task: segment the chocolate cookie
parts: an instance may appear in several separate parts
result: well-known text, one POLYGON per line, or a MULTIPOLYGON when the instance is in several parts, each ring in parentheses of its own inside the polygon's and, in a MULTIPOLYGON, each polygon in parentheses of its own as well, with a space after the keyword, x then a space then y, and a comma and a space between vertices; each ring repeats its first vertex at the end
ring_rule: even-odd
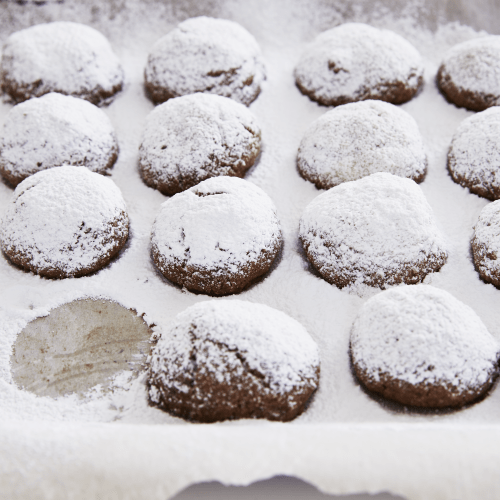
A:
POLYGON ((253 164, 260 151, 261 135, 260 129, 254 116, 245 106, 231 99, 215 95, 198 93, 172 99, 154 109, 147 118, 142 141, 139 150, 139 163, 141 175, 147 185, 160 190, 163 194, 172 195, 189 188, 208 178, 224 175, 242 177, 253 164))
POLYGON ((8 114, 3 128, 0 155, 0 172, 7 182, 15 186, 27 177, 41 170, 64 165, 85 166, 91 171, 103 174, 113 166, 118 154, 118 145, 114 130, 110 120, 104 112, 90 103, 84 100, 56 93, 51 93, 39 98, 34 98, 13 107, 8 114))
POLYGON ((301 92, 322 105, 333 106, 369 99, 383 100, 395 104, 403 103, 413 98, 422 87, 424 68, 420 54, 409 42, 392 31, 379 29, 360 23, 347 23, 321 33, 309 46, 302 55, 295 69, 296 83, 301 92))
POLYGON ((467 188, 473 193, 491 200, 500 199, 500 110, 497 106, 489 109, 467 118, 459 126, 454 134, 448 154, 448 169, 454 181, 467 188))
POLYGON ((156 42, 149 55, 145 73, 145 88, 151 100, 155 103, 161 103, 171 98, 198 92, 206 92, 231 98, 247 106, 256 99, 260 92, 262 83, 265 79, 265 72, 260 49, 254 37, 238 24, 229 20, 198 17, 183 21, 171 32, 156 42))
POLYGON ((250 182, 235 177, 216 177, 204 181, 196 186, 174 196, 163 203, 152 229, 151 252, 154 263, 166 278, 190 290, 211 295, 225 295, 239 292, 268 270, 277 255, 282 243, 281 229, 273 202, 262 190, 250 182))
POLYGON ((92 273, 107 265, 120 250, 127 240, 129 223, 125 204, 120 191, 112 180, 83 168, 68 166, 61 166, 39 172, 22 181, 14 191, 12 200, 5 213, 0 231, 1 248, 7 257, 15 264, 27 270, 45 277, 52 278, 78 277, 92 273))
POLYGON ((459 107, 464 107, 473 111, 481 111, 489 107, 499 105, 500 91, 500 36, 486 36, 461 43, 451 48, 444 57, 437 74, 437 84, 440 91, 449 102, 459 107))
POLYGON ((431 286, 420 285, 409 287, 398 287, 381 293, 369 299, 363 306, 352 327, 350 344, 352 364, 357 378, 366 388, 387 398, 405 405, 428 408, 459 407, 472 402, 483 396, 492 385, 498 374, 498 362, 500 347, 473 310, 453 297, 449 293, 431 286))
POLYGON ((107 39, 100 33, 91 27, 81 24, 69 22, 52 22, 54 23, 39 24, 12 34, 4 44, 0 72, 2 83, 2 90, 9 95, 16 103, 52 92, 56 92, 86 99, 94 104, 99 105, 109 101, 116 93, 122 89, 124 77, 123 70, 107 39))
POLYGON ((482 279, 487 283, 491 283, 500 289, 500 199, 487 205, 482 209, 477 222, 474 228, 474 235, 471 243, 474 263, 477 271, 482 279))
POLYGON ((150 400, 173 415, 198 422, 211 422, 229 419, 252 418, 265 418, 271 420, 290 421, 303 412, 307 403, 318 386, 320 367, 318 347, 302 325, 282 312, 264 305, 236 300, 226 301, 205 301, 190 307, 176 317, 174 324, 163 333, 152 353, 149 374, 150 400))
POLYGON ((346 182, 317 196, 306 208, 300 222, 299 235, 308 259, 326 281, 341 288, 348 285, 361 284, 383 288, 387 285, 404 283, 411 284, 421 282, 427 274, 438 271, 446 261, 447 255, 441 234, 436 225, 432 210, 421 190, 414 181, 385 173, 376 173, 356 181, 346 182))
POLYGON ((420 182, 424 179, 427 167, 427 161, 422 138, 415 120, 407 113, 394 105, 380 101, 370 100, 342 105, 326 113, 312 123, 305 133, 298 150, 297 163, 300 174, 307 180, 311 181, 320 189, 328 189, 344 182, 356 180, 377 172, 386 172, 420 182))

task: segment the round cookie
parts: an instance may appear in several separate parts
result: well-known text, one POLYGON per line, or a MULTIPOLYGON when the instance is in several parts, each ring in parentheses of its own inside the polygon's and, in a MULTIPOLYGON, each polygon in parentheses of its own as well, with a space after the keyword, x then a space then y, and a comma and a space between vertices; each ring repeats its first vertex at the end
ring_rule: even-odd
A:
POLYGON ((7 257, 15 264, 27 270, 45 277, 52 278, 78 277, 92 273, 107 265, 120 250, 127 240, 129 222, 125 204, 120 191, 112 180, 83 168, 71 166, 61 166, 39 172, 27 178, 17 186, 3 219, 0 231, 1 248, 7 257))
POLYGON ((232 177, 216 177, 204 181, 196 186, 174 196, 163 203, 152 228, 151 243, 151 253, 154 263, 166 278, 192 291, 218 296, 240 292, 257 278, 269 270, 281 247, 282 235, 274 204, 264 191, 248 181, 232 177))
POLYGON ((500 199, 500 108, 493 107, 465 119, 459 126, 454 134, 448 154, 448 168, 452 178, 455 182, 467 188, 473 193, 491 200, 500 199))
POLYGON ((354 322, 351 332, 350 345, 352 364, 357 378, 368 389, 388 399, 410 406, 432 408, 459 407, 472 402, 484 395, 492 385, 498 374, 498 362, 500 347, 474 311, 447 292, 430 286, 420 285, 409 287, 398 287, 381 293, 369 299, 363 306, 354 322))
POLYGON ((306 131, 299 147, 297 159, 298 170, 303 177, 313 183, 320 189, 328 189, 344 182, 356 180, 377 172, 386 172, 420 182, 425 178, 427 167, 427 160, 422 138, 415 120, 408 113, 393 105, 382 101, 370 100, 342 105, 326 113, 313 122, 306 131))
POLYGON ((197 17, 182 22, 172 31, 157 42, 151 50, 145 71, 145 89, 153 103, 161 103, 171 98, 198 92, 206 92, 231 98, 247 106, 256 99, 260 92, 262 83, 265 79, 265 71, 260 49, 254 37, 238 24, 228 20, 205 17, 197 17))
POLYGON ((215 95, 198 93, 172 99, 156 107, 148 116, 139 152, 139 164, 141 175, 147 185, 159 190, 164 194, 171 195, 189 188, 208 178, 224 175, 242 177, 253 164, 260 151, 261 131, 253 114, 243 105, 231 99, 215 95))
POLYGON ((303 412, 307 403, 318 386, 320 369, 318 347, 302 325, 282 312, 264 305, 236 300, 226 301, 207 301, 198 303, 179 314, 170 328, 163 333, 152 353, 149 374, 150 400, 173 415, 194 421, 207 422, 244 418, 265 418, 271 420, 290 421, 303 412))
POLYGON ((0 69, 3 91, 8 94, 16 103, 52 92, 56 92, 86 99, 94 104, 99 105, 108 102, 123 86, 124 74, 120 63, 106 38, 96 30, 83 24, 68 22, 53 22, 34 26, 11 34, 4 44, 0 69))
POLYGON ((114 130, 110 120, 104 112, 85 100, 56 93, 51 93, 38 98, 34 98, 13 107, 9 112, 4 123, 0 153, 0 173, 8 183, 15 186, 29 176, 39 171, 63 165, 85 166, 91 171, 103 174, 114 165, 118 154, 118 145, 114 130))
POLYGON ((487 205, 482 209, 477 222, 474 228, 474 235, 471 242, 474 264, 481 278, 487 283, 491 283, 500 288, 500 250, 500 199, 487 205))
POLYGON ((427 274, 437 271, 446 262, 447 254, 431 208, 421 190, 414 181, 385 173, 376 173, 356 181, 343 183, 317 196, 306 208, 300 222, 299 235, 308 259, 326 281, 340 288, 354 284, 382 287, 403 283, 412 284, 421 282, 427 274))
POLYGON ((296 84, 303 94, 323 105, 334 106, 369 99, 383 100, 395 104, 403 103, 413 98, 422 87, 424 68, 420 54, 409 42, 392 31, 379 29, 360 23, 347 23, 321 33, 308 47, 302 55, 295 69, 296 84))
POLYGON ((459 107, 464 107, 473 111, 481 111, 487 108, 498 104, 500 96, 500 36, 486 36, 461 43, 451 48, 446 54, 439 68, 437 75, 437 84, 440 91, 449 102, 459 107))

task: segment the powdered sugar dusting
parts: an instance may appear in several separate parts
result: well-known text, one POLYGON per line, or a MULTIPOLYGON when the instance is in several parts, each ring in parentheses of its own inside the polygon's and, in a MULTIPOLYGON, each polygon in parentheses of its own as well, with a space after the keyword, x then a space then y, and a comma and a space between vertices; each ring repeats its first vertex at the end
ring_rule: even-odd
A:
POLYGON ((359 180, 339 185, 321 194, 307 206, 301 219, 299 233, 308 254, 313 256, 315 265, 321 274, 327 277, 334 275, 340 276, 349 283, 362 283, 378 275, 391 285, 391 274, 398 272, 399 268, 406 265, 427 267, 426 261, 432 257, 444 263, 446 255, 443 239, 436 225, 432 211, 419 187, 413 181, 384 173, 377 173, 359 180))
MULTIPOLYGON (((461 91, 481 94, 494 98, 500 98, 500 36, 484 36, 475 39, 460 43, 451 48, 444 56, 441 68, 443 80, 450 79, 457 88, 461 91)), ((495 105, 495 100, 489 105, 495 105)))
POLYGON ((297 161, 300 172, 307 179, 315 183, 317 187, 328 189, 343 182, 356 180, 377 172, 386 172, 415 180, 422 180, 426 172, 427 161, 422 138, 416 122, 407 112, 391 104, 381 101, 368 100, 339 106, 324 114, 312 123, 305 133, 299 148, 297 161))
POLYGON ((478 267, 480 272, 487 278, 493 278, 497 284, 500 280, 500 199, 485 206, 481 212, 474 228, 473 249, 478 253, 475 257, 475 262, 478 267))
POLYGON ((39 98, 33 98, 12 108, 7 116, 3 129, 2 144, 0 155, 0 169, 7 180, 14 179, 18 182, 40 170, 65 165, 82 165, 94 172, 103 173, 111 166, 118 152, 118 145, 113 126, 107 115, 100 109, 84 100, 56 93, 51 93, 39 98))
POLYGON ((274 394, 281 395, 311 383, 316 385, 319 362, 318 347, 302 325, 282 312, 264 305, 235 300, 230 301, 205 301, 190 307, 177 316, 175 321, 168 331, 163 332, 152 354, 151 370, 165 387, 172 387, 188 394, 193 388, 178 382, 193 370, 191 355, 194 347, 197 354, 197 369, 215 373, 217 377, 223 380, 231 377, 231 372, 227 369, 237 367, 244 370, 240 363, 242 355, 248 368, 263 375, 262 385, 269 388, 274 394), (223 351, 217 346, 222 344, 228 349, 223 351))
POLYGON ((239 267, 244 266, 249 262, 258 259, 263 249, 271 249, 281 236, 281 231, 274 204, 268 196, 258 187, 242 179, 229 177, 218 177, 209 179, 186 191, 178 194, 163 203, 152 229, 151 243, 166 262, 175 260, 182 261, 187 259, 190 265, 216 271, 221 268, 229 268, 237 272, 239 267))
POLYGON ((40 172, 26 179, 15 190, 10 204, 3 218, 0 235, 3 252, 23 255, 30 265, 41 270, 59 269, 70 276, 83 269, 90 267, 115 247, 114 239, 128 233, 128 220, 125 203, 117 186, 109 179, 85 169, 71 166, 63 166, 40 172))
POLYGON ((171 98, 196 92, 207 92, 229 97, 247 105, 255 99, 265 78, 264 67, 260 49, 254 37, 239 25, 228 20, 199 17, 185 21, 155 44, 151 50, 145 72, 146 82, 154 87, 165 89, 171 98))
POLYGON ((210 177, 222 175, 237 175, 248 168, 248 158, 257 156, 260 149, 260 128, 254 115, 243 105, 230 99, 216 95, 198 93, 172 99, 156 107, 147 118, 139 153, 139 163, 144 176, 152 176, 156 185, 177 186, 181 189, 185 189, 210 177))
POLYGON ((313 94, 318 101, 333 104, 337 104, 370 98, 376 98, 391 85, 395 85, 399 82, 415 89, 419 86, 424 70, 421 57, 417 50, 406 40, 392 31, 379 29, 360 23, 347 23, 321 33, 303 53, 295 70, 295 76, 300 85, 313 94))
POLYGON ((16 32, 9 37, 3 48, 1 70, 4 85, 8 84, 26 91, 32 96, 40 96, 55 90, 65 94, 75 95, 94 100, 92 96, 96 91, 112 94, 122 86, 124 76, 122 67, 106 38, 96 30, 83 24, 66 22, 55 22, 35 26, 16 32))
POLYGON ((384 372, 393 378, 416 385, 422 383, 451 386, 461 392, 474 389, 486 383, 496 369, 500 347, 474 311, 445 291, 426 285, 396 288, 380 293, 365 303, 355 321, 351 333, 351 349, 353 358, 368 375, 378 381, 384 372))

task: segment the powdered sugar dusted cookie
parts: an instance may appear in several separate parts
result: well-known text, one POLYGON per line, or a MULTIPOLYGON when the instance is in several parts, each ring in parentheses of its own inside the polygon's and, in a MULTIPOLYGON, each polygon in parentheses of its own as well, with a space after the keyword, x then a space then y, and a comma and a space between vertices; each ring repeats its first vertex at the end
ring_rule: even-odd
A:
POLYGON ((309 46, 302 55, 295 69, 296 83, 302 93, 321 104, 335 106, 351 102, 369 99, 376 99, 398 104, 408 101, 419 91, 423 84, 424 67, 420 54, 409 42, 392 31, 379 29, 360 23, 347 23, 321 33, 309 46))
POLYGON ((64 165, 85 166, 91 171, 103 174, 114 165, 118 152, 118 145, 114 130, 110 120, 104 112, 90 103, 84 100, 56 93, 51 93, 39 98, 34 98, 13 107, 8 114, 3 128, 0 155, 0 172, 6 181, 15 186, 27 177, 41 170, 64 165))
POLYGON ((163 203, 153 226, 151 240, 153 261, 166 278, 190 290, 215 295, 238 293, 269 269, 281 246, 282 238, 281 230, 273 202, 262 190, 250 182, 231 177, 215 177, 202 182, 196 186, 174 196, 163 203))
POLYGON ((150 400, 174 415, 191 420, 205 422, 244 418, 266 418, 270 420, 288 421, 299 415, 318 386, 319 380, 320 364, 317 346, 302 325, 282 312, 264 305, 236 300, 226 301, 205 301, 190 307, 176 317, 174 324, 163 333, 152 353, 149 375, 150 400))
POLYGON ((4 215, 0 232, 1 248, 13 263, 36 274, 51 278, 79 277, 96 271, 107 265, 123 246, 128 238, 128 217, 125 204, 120 191, 112 180, 83 168, 71 166, 62 166, 39 172, 29 177, 19 184, 13 194, 12 200, 4 215))
POLYGON ((316 197, 306 208, 300 222, 299 235, 308 259, 325 280, 341 288, 353 284, 362 284, 381 287, 403 283, 411 284, 421 282, 427 274, 438 270, 446 261, 447 255, 441 234, 436 225, 432 210, 421 190, 414 181, 385 173, 377 173, 370 176, 334 187, 316 197))
POLYGON ((475 267, 484 281, 488 283, 492 283, 499 288, 500 286, 500 199, 485 206, 482 210, 474 229, 474 235, 471 243, 475 267))
POLYGON ((454 134, 448 154, 448 168, 454 181, 463 186, 468 188, 471 192, 492 200, 500 199, 500 108, 493 107, 475 115, 469 117, 461 123, 454 134))
POLYGON ((39 97, 52 91, 83 98, 97 105, 106 102, 122 89, 124 76, 122 67, 106 38, 92 27, 70 22, 55 22, 36 25, 12 34, 7 40, 3 48, 1 67, 2 89, 17 103, 33 97, 39 97))
POLYGON ((154 109, 147 118, 142 141, 139 150, 139 163, 141 174, 146 184, 159 190, 166 195, 172 195, 189 188, 208 178, 222 175, 242 177, 253 164, 260 151, 261 135, 260 128, 253 114, 243 105, 231 99, 215 95, 198 93, 172 99, 154 109))
POLYGON ((411 287, 398 287, 381 293, 371 298, 364 304, 353 325, 351 332, 351 354, 354 371, 362 384, 371 391, 378 393, 388 399, 407 405, 430 408, 459 407, 478 399, 488 391, 498 374, 499 345, 474 311, 447 292, 430 286, 419 285, 411 287))
POLYGON ((500 101, 500 36, 488 36, 463 42, 451 48, 445 56, 437 73, 437 83, 440 90, 448 101, 459 107, 463 107, 475 111, 481 111, 489 107, 498 105, 500 101))
POLYGON ((377 172, 386 172, 420 182, 425 178, 427 161, 422 138, 415 120, 407 113, 394 105, 381 101, 369 100, 361 102, 342 105, 326 113, 312 123, 305 133, 298 151, 297 163, 300 174, 321 189, 328 189, 343 182, 356 180, 377 172))
POLYGON ((265 72, 260 49, 254 37, 238 24, 228 20, 203 17, 197 17, 182 22, 171 32, 159 40, 153 47, 149 55, 145 73, 145 82, 146 90, 153 102, 160 103, 170 98, 198 92, 207 92, 231 98, 246 105, 254 101, 260 92, 262 83, 265 79, 265 72))

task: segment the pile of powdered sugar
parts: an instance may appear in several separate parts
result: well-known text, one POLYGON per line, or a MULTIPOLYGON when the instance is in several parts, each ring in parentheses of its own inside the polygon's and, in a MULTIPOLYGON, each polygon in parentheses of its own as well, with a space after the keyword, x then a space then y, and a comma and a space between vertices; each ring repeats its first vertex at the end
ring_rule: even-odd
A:
POLYGON ((490 379, 495 371, 500 351, 500 345, 491 335, 475 312, 445 291, 425 285, 393 288, 375 296, 365 303, 354 322, 351 334, 351 349, 353 357, 367 376, 378 381, 382 374, 416 385, 423 383, 448 387, 463 392, 481 387, 490 379))
POLYGON ((317 187, 327 189, 347 181, 352 181, 377 172, 386 172, 419 181, 423 180, 426 172, 427 161, 422 138, 416 122, 410 115, 397 106, 381 101, 368 100, 336 107, 321 116, 308 128, 300 144, 297 160, 298 167, 304 178, 313 181, 317 187))

